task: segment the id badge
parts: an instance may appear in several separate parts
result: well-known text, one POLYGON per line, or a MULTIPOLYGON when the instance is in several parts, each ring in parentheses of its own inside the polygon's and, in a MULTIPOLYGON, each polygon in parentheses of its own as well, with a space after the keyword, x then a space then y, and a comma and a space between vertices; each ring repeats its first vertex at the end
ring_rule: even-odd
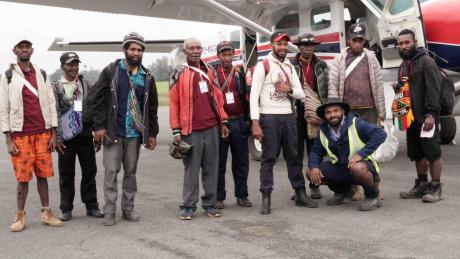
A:
POLYGON ((74 100, 74 111, 79 112, 83 111, 82 110, 82 100, 74 100))
POLYGON ((227 104, 234 104, 235 102, 234 98, 234 94, 232 92, 229 92, 225 93, 227 104))
POLYGON ((203 80, 199 82, 200 91, 203 95, 203 93, 207 93, 208 91, 208 86, 206 82, 206 81, 203 80))

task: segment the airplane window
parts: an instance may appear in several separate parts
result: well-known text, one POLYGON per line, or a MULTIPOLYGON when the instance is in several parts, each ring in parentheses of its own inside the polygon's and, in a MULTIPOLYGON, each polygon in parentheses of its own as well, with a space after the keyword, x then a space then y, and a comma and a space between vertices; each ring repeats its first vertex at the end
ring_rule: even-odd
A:
POLYGON ((286 15, 277 22, 274 27, 274 31, 282 31, 290 35, 297 35, 299 32, 299 17, 298 13, 294 13, 286 15))
POLYGON ((395 15, 407 10, 413 7, 413 1, 405 0, 394 0, 393 3, 392 3, 389 11, 391 15, 395 15))
POLYGON ((376 7, 382 11, 383 11, 383 9, 385 5, 385 2, 388 0, 371 0, 371 1, 376 7))
POLYGON ((348 8, 345 8, 344 11, 344 20, 347 21, 351 21, 351 17, 350 12, 348 8))
POLYGON ((326 29, 326 28, 330 27, 331 23, 331 10, 329 5, 325 5, 327 6, 323 6, 315 8, 311 10, 311 30, 315 31, 320 30, 326 29))

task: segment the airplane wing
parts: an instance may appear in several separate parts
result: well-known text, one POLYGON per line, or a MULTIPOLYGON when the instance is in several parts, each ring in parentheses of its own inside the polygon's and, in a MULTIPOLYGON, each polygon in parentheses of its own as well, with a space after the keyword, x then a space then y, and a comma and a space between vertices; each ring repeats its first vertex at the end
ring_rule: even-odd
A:
POLYGON ((246 18, 263 26, 268 26, 274 23, 265 18, 276 12, 287 12, 298 9, 298 1, 294 0, 195 0, 135 0, 131 1, 121 0, 42 0, 4 0, 7 2, 21 3, 50 6, 109 13, 134 15, 152 17, 192 21, 233 25, 243 25, 242 23, 218 11, 211 6, 215 3, 220 4, 246 18))
MULTIPOLYGON (((87 51, 110 52, 119 52, 122 45, 122 41, 112 41, 90 42, 66 42, 61 38, 56 38, 53 42, 47 51, 87 51)), ((160 53, 170 53, 175 49, 182 46, 184 39, 174 39, 172 40, 147 40, 145 52, 160 53)))

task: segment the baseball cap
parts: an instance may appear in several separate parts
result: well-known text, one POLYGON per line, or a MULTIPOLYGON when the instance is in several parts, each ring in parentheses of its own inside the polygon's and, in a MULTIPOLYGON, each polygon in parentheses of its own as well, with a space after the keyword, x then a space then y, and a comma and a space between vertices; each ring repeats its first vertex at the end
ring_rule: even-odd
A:
POLYGON ((223 41, 219 43, 216 48, 217 49, 217 53, 219 53, 223 51, 224 50, 235 50, 235 47, 233 43, 229 41, 223 41))
POLYGON ((21 43, 30 43, 28 44, 32 45, 32 43, 27 37, 23 36, 22 36, 18 38, 14 41, 14 47, 15 47, 21 43))
POLYGON ((290 36, 286 33, 282 32, 276 32, 271 35, 270 40, 272 42, 278 42, 283 39, 286 39, 289 43, 291 40, 290 36))
POLYGON ((72 63, 70 62, 76 61, 81 62, 78 55, 74 52, 66 52, 62 54, 60 58, 60 61, 62 65, 72 63))
POLYGON ((361 38, 366 39, 366 29, 364 25, 358 23, 356 24, 352 24, 349 29, 348 32, 349 39, 361 38))

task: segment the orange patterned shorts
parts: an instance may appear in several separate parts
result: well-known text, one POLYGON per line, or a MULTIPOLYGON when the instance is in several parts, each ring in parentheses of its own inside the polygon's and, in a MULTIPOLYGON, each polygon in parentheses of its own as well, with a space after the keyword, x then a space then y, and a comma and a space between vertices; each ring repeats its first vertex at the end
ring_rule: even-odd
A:
POLYGON ((48 146, 50 138, 50 132, 44 132, 46 133, 23 136, 17 136, 12 138, 19 151, 18 155, 12 157, 13 168, 18 182, 28 182, 32 180, 32 170, 37 177, 46 178, 54 176, 53 170, 53 166, 51 153, 48 150, 48 146))

